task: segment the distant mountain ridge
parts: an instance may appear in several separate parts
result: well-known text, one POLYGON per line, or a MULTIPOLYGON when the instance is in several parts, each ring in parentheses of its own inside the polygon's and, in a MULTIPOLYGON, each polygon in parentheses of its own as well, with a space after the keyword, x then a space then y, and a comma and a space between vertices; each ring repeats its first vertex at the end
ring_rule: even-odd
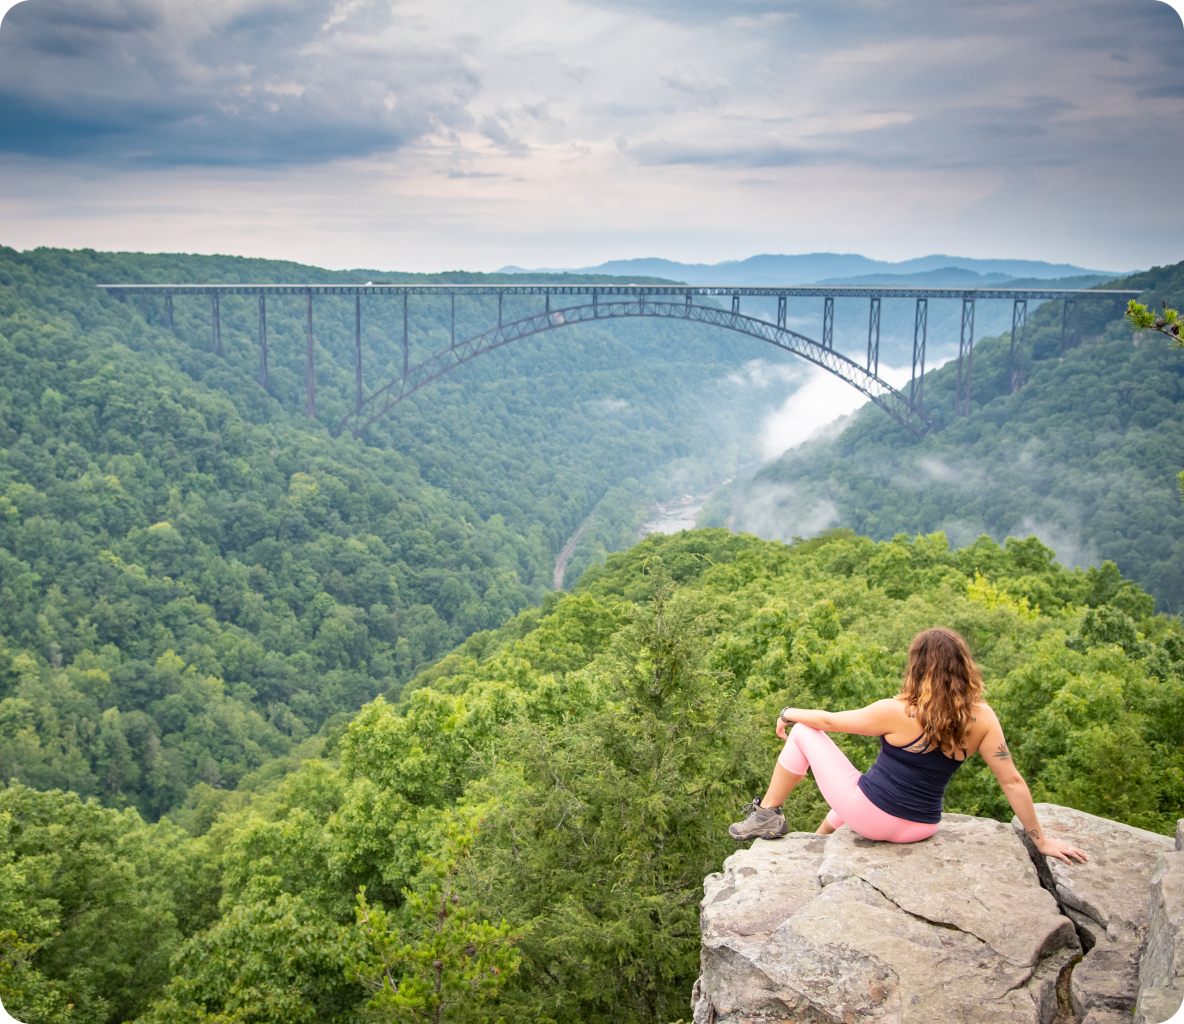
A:
POLYGON ((915 275, 933 272, 964 271, 982 279, 980 285, 988 285, 1015 278, 1049 279, 1088 276, 1109 280, 1121 275, 1114 272, 1035 260, 979 259, 935 254, 898 262, 874 260, 858 254, 812 253, 793 255, 764 254, 737 261, 726 261, 715 264, 689 264, 658 258, 643 258, 609 261, 597 266, 574 269, 503 267, 497 273, 516 274, 549 273, 593 273, 620 276, 640 275, 668 278, 695 285, 748 285, 787 286, 821 283, 833 284, 871 275, 915 275))

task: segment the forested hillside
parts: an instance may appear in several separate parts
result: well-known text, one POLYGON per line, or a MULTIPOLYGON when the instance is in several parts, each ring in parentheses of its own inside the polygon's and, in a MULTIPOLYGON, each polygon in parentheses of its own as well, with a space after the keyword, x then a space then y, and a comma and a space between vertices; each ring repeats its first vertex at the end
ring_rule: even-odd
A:
MULTIPOLYGON (((319 1024, 404 1019, 442 1005, 444 1019, 663 1024, 683 1018, 699 962, 698 904, 702 878, 735 848, 724 831, 745 801, 763 790, 779 743, 772 727, 781 706, 852 707, 895 692, 913 632, 941 621, 970 639, 1017 764, 1037 797, 1167 833, 1184 810, 1184 636, 1178 620, 1150 616, 1152 600, 1109 565, 1086 571, 1063 570, 1039 541, 979 542, 952 553, 944 535, 877 543, 842 531, 791 546, 715 530, 652 538, 585 574, 577 587, 468 640, 391 702, 378 697, 322 752, 281 781, 206 807, 190 838, 173 826, 14 783, 0 793, 1 999, 19 1019, 41 1022, 319 1024)), ((946 809, 1009 818, 1010 812, 987 766, 978 757, 955 775, 946 809)), ((814 829, 825 810, 809 780, 785 806, 793 827, 814 829)), ((837 736, 861 768, 874 757, 874 739, 837 736)))
MULTIPOLYGON (((222 792, 318 750, 335 724, 381 692, 390 693, 475 631, 492 629, 548 592, 557 553, 582 519, 598 510, 569 568, 569 580, 604 552, 630 544, 647 492, 694 482, 719 462, 736 461, 773 393, 714 412, 709 398, 752 353, 706 330, 610 331, 575 327, 511 346, 435 383, 357 441, 328 434, 352 392, 352 301, 317 300, 319 421, 303 417, 303 308, 299 297, 269 308, 270 380, 266 391, 257 384, 257 305, 242 298, 222 302, 223 359, 210 354, 208 300, 177 298, 175 335, 155 302, 120 302, 93 287, 98 281, 366 281, 376 273, 339 274, 288 264, 230 258, 1 250, 0 255, 0 776, 43 789, 61 787, 155 817, 181 814, 197 781, 222 792)), ((368 384, 374 388, 401 358, 401 303, 376 301, 365 311, 368 384)), ((412 301, 413 359, 448 339, 448 309, 412 301)), ((459 330, 477 323, 481 311, 458 302, 459 330)))
MULTIPOLYGON (((967 419, 953 416, 956 363, 925 376, 925 404, 940 430, 917 444, 875 406, 865 406, 838 436, 808 441, 750 479, 719 494, 700 522, 721 526, 733 515, 735 528, 784 539, 842 525, 876 539, 945 530, 956 544, 965 544, 984 532, 998 539, 1036 534, 1051 544, 1066 564, 1111 560, 1154 595, 1161 609, 1178 613, 1184 606, 1184 507, 1176 479, 1184 466, 1184 356, 1160 333, 1133 337, 1112 300, 1082 301, 1080 346, 1061 351, 1062 315, 1060 302, 1042 304, 1029 319, 1023 366, 1025 384, 1012 394, 1008 374, 1009 336, 984 339, 974 347, 972 413, 967 419)), ((1140 302, 1178 307, 1184 300, 1184 263, 1126 277, 1103 287, 1143 289, 1140 302)))

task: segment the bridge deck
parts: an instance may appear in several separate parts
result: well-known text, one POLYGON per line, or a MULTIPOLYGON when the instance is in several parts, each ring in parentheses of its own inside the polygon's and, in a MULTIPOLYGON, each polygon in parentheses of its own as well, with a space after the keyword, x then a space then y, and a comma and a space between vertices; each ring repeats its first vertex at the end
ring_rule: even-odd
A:
POLYGON ((806 297, 954 298, 1050 300, 1093 296, 1104 297, 1138 296, 1139 290, 1094 289, 986 288, 921 288, 801 286, 718 286, 605 284, 530 284, 512 285, 478 284, 404 284, 367 282, 352 284, 98 284, 98 288, 114 292, 185 295, 371 295, 394 294, 423 295, 625 295, 653 297, 677 296, 806 297))

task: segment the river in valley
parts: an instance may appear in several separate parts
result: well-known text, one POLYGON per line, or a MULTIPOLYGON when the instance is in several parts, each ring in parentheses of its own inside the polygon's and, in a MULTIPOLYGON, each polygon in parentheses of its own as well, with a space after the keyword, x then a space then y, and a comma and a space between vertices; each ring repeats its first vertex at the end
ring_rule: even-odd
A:
POLYGON ((647 508, 646 520, 640 530, 642 538, 650 534, 672 534, 681 531, 695 528, 697 515, 713 492, 710 491, 700 495, 686 494, 680 498, 656 504, 647 508))

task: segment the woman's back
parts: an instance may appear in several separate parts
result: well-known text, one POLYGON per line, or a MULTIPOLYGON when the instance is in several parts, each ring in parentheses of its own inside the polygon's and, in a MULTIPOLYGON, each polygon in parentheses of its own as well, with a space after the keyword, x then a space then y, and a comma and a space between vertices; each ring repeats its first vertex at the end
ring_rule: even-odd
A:
POLYGON ((881 736, 881 751, 876 761, 858 783, 860 790, 878 807, 887 813, 913 822, 926 823, 940 822, 944 792, 951 777, 964 760, 950 757, 936 748, 925 751, 916 748, 924 746, 923 738, 905 747, 894 746, 881 736))

